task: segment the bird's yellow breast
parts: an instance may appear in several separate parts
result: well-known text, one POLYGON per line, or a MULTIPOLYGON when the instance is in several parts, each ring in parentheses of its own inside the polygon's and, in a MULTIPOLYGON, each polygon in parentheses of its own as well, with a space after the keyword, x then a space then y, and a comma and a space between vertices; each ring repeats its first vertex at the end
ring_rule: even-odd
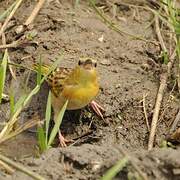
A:
POLYGON ((71 110, 80 109, 84 107, 92 101, 98 93, 99 89, 99 87, 96 69, 93 66, 91 69, 87 69, 84 67, 77 66, 67 74, 66 73, 65 79, 62 75, 61 71, 59 71, 53 75, 50 79, 51 80, 49 83, 51 87, 53 93, 52 94, 52 105, 54 110, 58 112, 62 107, 66 101, 67 99, 68 101, 67 109, 71 110))
POLYGON ((62 90, 61 96, 65 98, 63 99, 68 99, 69 101, 67 109, 72 110, 79 109, 85 106, 91 102, 98 93, 99 89, 99 87, 97 83, 89 83, 85 85, 83 85, 71 86, 71 85, 64 87, 63 92, 62 90))

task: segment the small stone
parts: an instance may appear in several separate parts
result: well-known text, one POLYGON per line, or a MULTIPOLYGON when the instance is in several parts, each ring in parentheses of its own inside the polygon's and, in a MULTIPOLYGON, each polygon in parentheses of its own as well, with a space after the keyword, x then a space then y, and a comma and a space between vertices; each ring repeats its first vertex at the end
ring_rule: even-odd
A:
POLYGON ((104 40, 104 36, 103 35, 99 38, 98 39, 99 42, 103 42, 104 40))
POLYGON ((24 26, 23 25, 19 25, 15 30, 16 34, 19 34, 23 32, 24 30, 24 26))
POLYGON ((98 161, 94 161, 96 162, 92 162, 92 171, 96 172, 97 171, 102 167, 102 162, 98 161))
POLYGON ((121 87, 121 84, 118 84, 114 87, 117 89, 121 87))

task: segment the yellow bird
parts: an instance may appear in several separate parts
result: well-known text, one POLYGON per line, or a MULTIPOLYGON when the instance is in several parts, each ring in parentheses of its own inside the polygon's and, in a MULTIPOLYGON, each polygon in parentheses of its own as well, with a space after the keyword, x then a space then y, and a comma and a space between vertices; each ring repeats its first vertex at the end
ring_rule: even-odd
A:
MULTIPOLYGON (((47 79, 48 85, 50 86, 52 93, 52 105, 54 112, 54 120, 56 120, 59 112, 62 107, 66 101, 67 99, 68 101, 67 109, 69 110, 73 110, 80 109, 84 107, 90 103, 90 104, 95 112, 102 118, 103 118, 103 116, 100 110, 104 111, 104 109, 94 101, 93 100, 96 96, 98 94, 99 88, 98 77, 96 69, 97 63, 94 59, 87 58, 79 60, 78 64, 74 69, 70 69, 61 67, 58 68, 49 75, 47 79)), ((66 142, 70 142, 69 141, 65 139, 59 131, 59 137, 60 145, 62 146, 66 146, 66 142)), ((42 74, 45 75, 49 72, 49 67, 45 65, 44 64, 41 68, 42 74)), ((37 69, 37 66, 35 66, 35 69, 37 69)))

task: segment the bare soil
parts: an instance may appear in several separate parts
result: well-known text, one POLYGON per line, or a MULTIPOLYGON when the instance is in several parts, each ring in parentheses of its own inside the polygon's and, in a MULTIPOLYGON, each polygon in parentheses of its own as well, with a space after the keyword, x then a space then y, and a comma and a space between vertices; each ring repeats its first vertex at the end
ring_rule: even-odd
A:
MULTIPOLYGON (((149 133, 147 128, 143 106, 143 96, 145 96, 145 101, 149 124, 151 123, 156 96, 159 85, 159 75, 162 71, 163 67, 159 59, 160 50, 159 46, 152 43, 134 39, 129 36, 117 33, 102 21, 89 4, 87 1, 81 1, 76 7, 72 1, 52 1, 48 0, 45 4, 37 17, 31 30, 25 33, 37 32, 33 40, 37 43, 10 49, 10 55, 11 61, 26 66, 31 67, 33 63, 38 61, 40 54, 44 63, 52 63, 63 51, 63 56, 60 66, 73 67, 77 62, 79 57, 88 56, 98 60, 98 65, 97 69, 100 77, 101 90, 96 100, 107 110, 104 114, 105 121, 97 118, 89 106, 80 111, 68 111, 65 116, 61 129, 67 139, 74 139, 74 143, 65 148, 55 147, 37 157, 37 150, 36 133, 28 131, 9 141, 0 146, 0 150, 6 155, 17 160, 48 179, 56 180, 61 179, 98 179, 118 160, 124 156, 121 150, 122 148, 128 153, 132 160, 146 175, 149 179, 180 179, 180 150, 177 144, 176 149, 168 148, 160 148, 161 143, 168 135, 170 126, 176 115, 179 107, 179 102, 177 90, 172 91, 173 84, 173 80, 169 80, 168 86, 165 95, 156 134, 155 145, 155 149, 149 152, 147 150, 148 137, 149 133)), ((113 14, 111 2, 99 1, 99 6, 105 5, 106 11, 106 15, 124 31, 151 40, 156 40, 156 35, 152 26, 150 26, 153 17, 150 12, 141 8, 132 8, 126 5, 117 4, 117 10, 115 15, 113 14)), ((43 121, 48 91, 48 87, 44 83, 39 94, 34 97, 29 105, 22 113, 20 119, 22 121, 26 121, 33 118, 37 113, 43 121)), ((11 22, 13 25, 7 32, 7 43, 14 41, 17 36, 15 32, 17 26, 23 24, 37 2, 28 0, 23 2, 11 22)), ((21 88, 24 76, 27 75, 27 70, 21 70, 17 69, 18 79, 19 80, 12 82, 9 71, 7 76, 6 91, 7 93, 10 85, 15 89, 17 99, 22 93, 21 88)), ((130 162, 127 167, 120 172, 115 179, 127 179, 127 176, 134 175, 137 173, 130 162)), ((31 178, 20 172, 16 171, 13 175, 8 175, 2 171, 0 174, 0 179, 9 179, 18 180, 31 178)), ((0 105, 0 121, 3 122, 8 119, 9 111, 9 102, 0 105)), ((3 12, 13 1, 8 0, 0 2, 0 12, 3 12)), ((36 76, 31 74, 29 86, 32 87, 36 84, 36 76)), ((146 5, 145 1, 135 0, 130 2, 134 5, 146 5)))

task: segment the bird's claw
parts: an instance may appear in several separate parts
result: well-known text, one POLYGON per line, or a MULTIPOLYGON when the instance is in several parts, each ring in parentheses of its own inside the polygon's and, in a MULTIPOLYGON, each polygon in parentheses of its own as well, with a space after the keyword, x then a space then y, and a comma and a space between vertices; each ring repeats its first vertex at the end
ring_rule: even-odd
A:
POLYGON ((92 108, 98 116, 100 116, 103 120, 104 118, 102 114, 101 111, 105 111, 105 109, 99 105, 99 104, 94 101, 93 100, 90 104, 92 108))
POLYGON ((69 140, 65 139, 63 135, 62 135, 60 131, 59 132, 59 145, 62 147, 67 147, 67 146, 66 142, 67 143, 73 142, 73 140, 69 140))

